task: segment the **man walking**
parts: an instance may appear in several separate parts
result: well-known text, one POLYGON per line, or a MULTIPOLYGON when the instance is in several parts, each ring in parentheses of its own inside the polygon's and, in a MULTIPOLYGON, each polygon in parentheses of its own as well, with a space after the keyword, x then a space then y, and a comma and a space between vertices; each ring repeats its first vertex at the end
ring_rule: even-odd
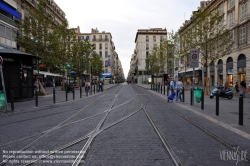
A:
POLYGON ((177 103, 179 98, 182 103, 181 93, 182 94, 183 87, 183 83, 181 82, 181 78, 179 78, 179 82, 178 80, 176 84, 176 89, 177 93, 175 94, 177 94, 176 99, 176 101, 177 103))

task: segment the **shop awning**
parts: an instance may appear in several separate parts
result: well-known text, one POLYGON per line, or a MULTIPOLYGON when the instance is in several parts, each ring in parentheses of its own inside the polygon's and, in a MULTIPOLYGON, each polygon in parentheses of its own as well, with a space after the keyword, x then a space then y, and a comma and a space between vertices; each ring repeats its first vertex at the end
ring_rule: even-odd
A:
POLYGON ((112 74, 110 73, 104 73, 100 75, 103 77, 107 77, 108 78, 112 77, 112 74))
POLYGON ((1 9, 10 14, 16 17, 16 18, 21 19, 18 13, 15 8, 12 7, 5 3, 6 2, 0 1, 0 9, 1 9))
MULTIPOLYGON (((49 76, 60 77, 64 77, 62 75, 54 73, 47 72, 43 71, 39 71, 39 75, 44 75, 44 77, 49 76)), ((38 74, 37 70, 34 70, 34 74, 38 74)))

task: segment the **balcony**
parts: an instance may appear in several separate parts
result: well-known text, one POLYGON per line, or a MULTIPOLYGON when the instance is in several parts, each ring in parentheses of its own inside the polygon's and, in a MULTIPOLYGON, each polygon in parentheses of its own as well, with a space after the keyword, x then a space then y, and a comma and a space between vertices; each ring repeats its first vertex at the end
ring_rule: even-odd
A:
POLYGON ((15 21, 1 14, 0 15, 0 20, 13 26, 16 27, 16 25, 15 21))

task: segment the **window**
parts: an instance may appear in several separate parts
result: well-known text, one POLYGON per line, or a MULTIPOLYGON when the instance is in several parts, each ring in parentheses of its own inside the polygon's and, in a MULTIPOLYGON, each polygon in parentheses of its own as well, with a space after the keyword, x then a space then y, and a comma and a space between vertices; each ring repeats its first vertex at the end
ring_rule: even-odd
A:
POLYGON ((147 42, 146 44, 146 50, 150 49, 149 48, 149 44, 147 42))
POLYGON ((156 36, 153 36, 153 41, 156 41, 156 36))
POLYGON ((96 36, 94 34, 93 38, 94 42, 96 40, 96 36))
POLYGON ((146 42, 148 42, 149 41, 149 37, 147 35, 146 37, 146 42))
POLYGON ((105 72, 108 73, 108 69, 105 69, 105 72))
POLYGON ((229 4, 228 8, 232 8, 235 4, 234 0, 229 0, 229 4))
POLYGON ((108 58, 108 51, 105 51, 105 58, 108 58))
POLYGON ((154 44, 153 47, 156 48, 157 46, 157 44, 154 44))
POLYGON ((105 67, 108 67, 108 62, 109 61, 105 60, 105 67))
POLYGON ((160 41, 163 41, 163 36, 160 36, 160 41))
POLYGON ((99 35, 99 41, 103 40, 102 39, 102 35, 99 35))
POLYGON ((108 43, 105 43, 105 49, 108 49, 108 43))
POLYGON ((1 37, 5 37, 5 26, 1 25, 0 26, 0 35, 1 37))
POLYGON ((7 39, 11 40, 12 38, 11 37, 12 29, 6 27, 6 37, 5 35, 6 39, 7 39))
POLYGON ((81 40, 84 40, 84 36, 80 37, 83 39, 81 40))
POLYGON ((99 52, 100 57, 102 57, 102 51, 99 52))
POLYGON ((93 44, 93 48, 95 51, 96 47, 96 44, 93 44))
POLYGON ((89 40, 91 38, 88 36, 86 36, 86 39, 89 40))
POLYGON ((246 30, 244 26, 240 28, 240 39, 239 43, 241 44, 246 42, 246 30))
POLYGON ((105 35, 105 41, 108 41, 108 35, 105 35))
POLYGON ((245 19, 247 16, 247 2, 243 4, 242 3, 241 10, 241 19, 245 19))
POLYGON ((234 22, 234 11, 233 11, 229 14, 228 19, 229 17, 228 23, 229 21, 229 26, 233 26, 234 22))
POLYGON ((218 8, 219 13, 221 16, 224 12, 224 7, 223 9, 224 5, 225 4, 221 3, 218 8))
POLYGON ((234 41, 234 32, 232 30, 229 35, 230 44, 232 44, 234 41))
POLYGON ((99 44, 99 49, 102 49, 102 43, 99 44))

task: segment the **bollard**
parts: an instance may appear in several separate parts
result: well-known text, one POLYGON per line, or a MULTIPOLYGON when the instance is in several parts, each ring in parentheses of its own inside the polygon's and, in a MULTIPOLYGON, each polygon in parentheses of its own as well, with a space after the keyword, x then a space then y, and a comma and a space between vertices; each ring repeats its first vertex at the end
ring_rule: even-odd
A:
POLYGON ((82 98, 82 86, 80 86, 80 98, 82 98))
POLYGON ((183 102, 185 102, 185 93, 184 88, 183 86, 182 92, 183 102))
POLYGON ((36 107, 38 106, 38 93, 36 89, 35 93, 36 91, 35 95, 35 99, 36 107))
POLYGON ((161 86, 161 95, 162 93, 162 84, 161 86))
POLYGON ((11 111, 14 111, 14 94, 12 89, 11 92, 11 111))
POLYGON ((66 95, 66 101, 68 101, 68 89, 67 88, 65 89, 66 95))
POLYGON ((158 85, 158 93, 160 93, 160 85, 158 85))
POLYGON ((53 102, 54 104, 56 99, 55 98, 55 88, 53 88, 53 102))
POLYGON ((219 94, 216 94, 216 115, 219 116, 219 94))
POLYGON ((95 95, 95 83, 93 87, 94 87, 94 91, 93 89, 95 95))
POLYGON ((88 87, 85 87, 86 94, 86 98, 88 95, 88 87))
POLYGON ((75 90, 73 86, 73 100, 75 100, 75 90))
POLYGON ((164 96, 165 94, 165 83, 164 85, 164 96))
POLYGON ((201 96, 201 110, 204 110, 204 89, 202 89, 201 96))
POLYGON ((157 93, 157 85, 155 85, 155 90, 157 93))
POLYGON ((193 105, 193 97, 192 99, 193 93, 193 89, 191 87, 190 94, 190 104, 193 105))
POLYGON ((99 90, 98 89, 98 83, 96 86, 96 92, 97 94, 99 90))
POLYGON ((152 82, 151 84, 151 91, 152 89, 152 82))
POLYGON ((90 95, 92 95, 92 84, 91 82, 90 89, 90 95))
POLYGON ((243 125, 243 98, 241 95, 239 98, 239 125, 243 125))

